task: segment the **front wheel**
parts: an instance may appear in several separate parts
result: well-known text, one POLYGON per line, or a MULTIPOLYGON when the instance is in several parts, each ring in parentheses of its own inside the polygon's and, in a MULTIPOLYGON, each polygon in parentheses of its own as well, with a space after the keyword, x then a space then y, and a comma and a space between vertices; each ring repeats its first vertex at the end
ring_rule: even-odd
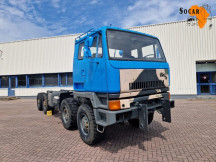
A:
POLYGON ((97 142, 101 141, 105 136, 105 130, 103 133, 99 133, 97 130, 97 126, 94 115, 92 107, 86 104, 81 104, 78 110, 77 117, 77 123, 81 139, 87 144, 90 145, 95 144, 97 142))

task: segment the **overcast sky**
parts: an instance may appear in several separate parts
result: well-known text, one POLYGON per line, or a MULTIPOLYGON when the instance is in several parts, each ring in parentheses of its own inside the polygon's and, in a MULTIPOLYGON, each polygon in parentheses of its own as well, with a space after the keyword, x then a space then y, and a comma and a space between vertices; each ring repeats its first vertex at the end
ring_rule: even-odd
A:
POLYGON ((207 3, 211 8, 212 16, 216 16, 216 0, 143 0, 0 0, 0 42, 4 42, 11 41, 28 39, 52 36, 70 34, 81 33, 86 31, 91 28, 97 28, 106 25, 110 25, 123 28, 142 25, 153 24, 182 20, 186 20, 188 18, 189 14, 183 15, 179 14, 179 8, 181 7, 189 9, 191 6, 196 5, 200 6, 207 3))

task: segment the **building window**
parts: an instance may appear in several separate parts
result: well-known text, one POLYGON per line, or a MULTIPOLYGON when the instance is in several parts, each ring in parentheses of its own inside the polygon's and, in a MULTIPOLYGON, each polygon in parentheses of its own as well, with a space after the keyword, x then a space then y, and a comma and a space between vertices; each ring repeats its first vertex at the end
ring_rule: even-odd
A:
POLYGON ((18 82, 18 87, 26 87, 26 75, 19 75, 21 76, 17 76, 18 82))
POLYGON ((36 74, 38 75, 29 75, 29 86, 32 87, 38 86, 41 87, 42 85, 42 75, 40 74, 36 74))
POLYGON ((2 76, 1 79, 1 88, 8 88, 9 86, 9 77, 7 76, 2 76))
MULTIPOLYGON (((11 87, 25 88, 34 87, 54 86, 72 86, 73 84, 73 73, 71 72, 67 73, 63 73, 57 74, 59 73, 51 74, 39 74, 25 75, 11 76, 11 87)), ((9 76, 0 76, 0 88, 9 88, 9 76)))
POLYGON ((60 73, 61 79, 61 84, 59 85, 63 86, 66 86, 66 73, 62 73, 61 75, 60 73))
POLYGON ((213 72, 212 75, 212 83, 216 83, 216 72, 213 72))
POLYGON ((44 76, 44 80, 45 86, 58 86, 58 74, 45 74, 44 76))
POLYGON ((11 79, 10 84, 10 88, 12 89, 16 88, 16 77, 15 76, 11 76, 10 81, 11 79))
POLYGON ((73 85, 72 73, 68 73, 67 76, 67 85, 73 85))

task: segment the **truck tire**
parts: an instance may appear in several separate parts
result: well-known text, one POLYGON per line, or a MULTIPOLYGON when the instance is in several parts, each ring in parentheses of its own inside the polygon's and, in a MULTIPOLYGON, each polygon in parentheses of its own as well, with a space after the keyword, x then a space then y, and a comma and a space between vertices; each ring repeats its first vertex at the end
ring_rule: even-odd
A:
POLYGON ((42 102, 42 107, 44 114, 47 114, 48 109, 49 111, 48 100, 48 94, 44 93, 42 99, 43 99, 42 102))
POLYGON ((37 98, 37 105, 38 111, 42 111, 43 109, 42 102, 43 104, 43 95, 46 93, 38 93, 37 98))
POLYGON ((87 144, 90 145, 92 145, 104 139, 106 133, 105 132, 101 133, 97 131, 97 125, 95 119, 93 110, 91 106, 87 104, 81 104, 78 110, 77 117, 77 123, 81 139, 87 144))
POLYGON ((77 129, 77 115, 78 105, 77 101, 73 98, 68 98, 64 99, 61 103, 60 108, 61 114, 61 118, 64 128, 68 130, 77 129))
MULTIPOLYGON (((132 119, 128 120, 129 123, 132 127, 139 128, 139 119, 132 119)), ((153 122, 154 113, 148 113, 148 125, 151 124, 152 120, 153 122)))

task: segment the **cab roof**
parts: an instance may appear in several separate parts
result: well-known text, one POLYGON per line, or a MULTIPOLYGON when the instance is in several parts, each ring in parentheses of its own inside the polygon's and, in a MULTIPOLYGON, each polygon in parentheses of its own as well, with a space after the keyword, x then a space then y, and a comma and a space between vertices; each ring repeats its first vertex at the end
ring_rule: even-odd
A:
POLYGON ((129 32, 139 34, 144 35, 158 39, 157 37, 144 33, 140 32, 127 29, 120 28, 116 27, 107 26, 103 26, 103 27, 97 29, 93 29, 93 28, 82 34, 75 39, 75 43, 77 43, 85 39, 89 36, 94 34, 98 32, 107 32, 105 31, 109 29, 122 31, 129 32))

